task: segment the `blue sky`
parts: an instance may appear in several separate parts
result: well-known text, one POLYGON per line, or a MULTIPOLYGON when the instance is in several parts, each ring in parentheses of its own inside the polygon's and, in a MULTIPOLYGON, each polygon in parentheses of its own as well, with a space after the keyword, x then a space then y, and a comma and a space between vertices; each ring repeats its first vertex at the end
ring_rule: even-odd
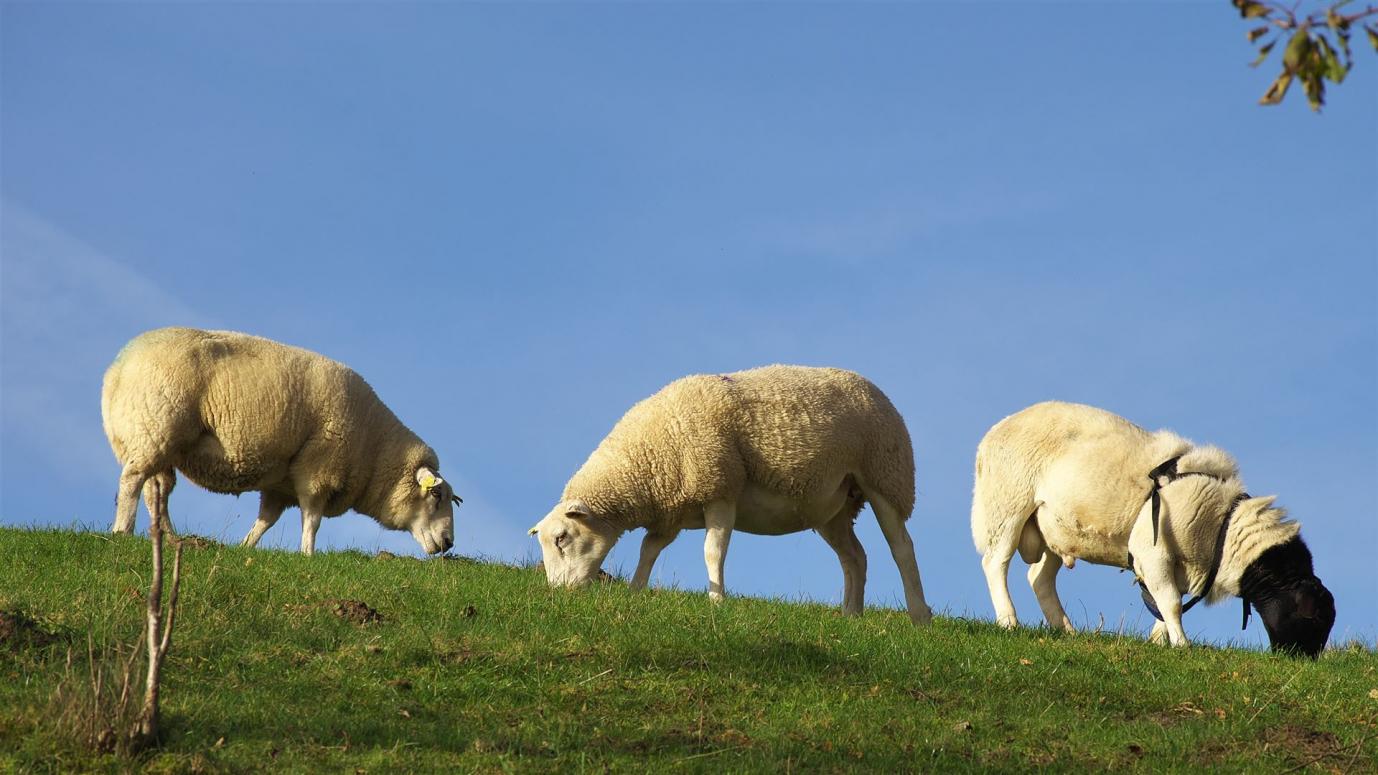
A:
MULTIPOLYGON (((967 523, 974 447, 991 423, 1050 397, 1090 403, 1234 452, 1253 493, 1276 493, 1298 520, 1340 608, 1335 638, 1378 638, 1372 559, 1378 552, 1378 162, 1378 60, 1367 50, 1319 117, 1295 94, 1280 109, 1255 106, 1273 73, 1250 69, 1244 26, 1224 1, 1162 4, 14 4, 0 9, 0 524, 109 527, 118 468, 100 429, 100 376, 122 343, 145 328, 179 324, 243 330, 307 347, 351 364, 438 453, 466 502, 456 524, 458 550, 514 561, 539 555, 524 530, 550 508, 568 478, 628 406, 678 376, 780 362, 849 367, 872 377, 904 413, 916 446, 919 498, 911 527, 930 604, 953 615, 993 616, 967 523)), ((842 579, 832 551, 814 534, 769 538, 735 535, 726 567, 730 593, 837 601, 842 579)), ((1143 631, 1150 622, 1126 573, 1081 563, 1058 582, 1076 624, 1143 631)), ((252 523, 257 498, 208 495, 183 480, 172 499, 180 528, 237 542, 252 523)), ((321 545, 416 552, 412 539, 350 514, 322 526, 321 545)), ((868 603, 899 606, 900 582, 873 518, 864 513, 858 530, 871 558, 868 603)), ((703 589, 701 533, 685 533, 663 556, 653 582, 703 589)), ((1237 604, 1190 614, 1192 638, 1267 643, 1259 622, 1240 635, 1237 604)), ((295 548, 301 529, 293 510, 264 539, 269 546, 295 548)), ((1010 580, 1023 620, 1040 621, 1017 559, 1010 580)), ((630 534, 608 564, 630 572, 640 537, 630 534)))

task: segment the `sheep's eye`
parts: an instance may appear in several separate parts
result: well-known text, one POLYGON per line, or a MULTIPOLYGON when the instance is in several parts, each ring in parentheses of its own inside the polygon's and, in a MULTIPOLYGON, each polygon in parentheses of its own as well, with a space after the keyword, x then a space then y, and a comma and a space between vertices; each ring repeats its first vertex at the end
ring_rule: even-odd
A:
POLYGON ((570 541, 570 535, 566 532, 562 532, 556 536, 555 541, 556 548, 562 550, 570 541))

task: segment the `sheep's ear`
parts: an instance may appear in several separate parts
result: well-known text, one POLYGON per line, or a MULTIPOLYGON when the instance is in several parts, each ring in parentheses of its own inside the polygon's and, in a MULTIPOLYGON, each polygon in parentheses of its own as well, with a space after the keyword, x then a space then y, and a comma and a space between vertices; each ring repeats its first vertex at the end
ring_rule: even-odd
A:
POLYGON ((580 500, 575 500, 565 503, 565 515, 568 517, 578 519, 592 516, 592 512, 586 504, 580 500))
POLYGON ((423 493, 427 493, 433 488, 443 483, 445 481, 424 465, 416 470, 415 478, 423 493))

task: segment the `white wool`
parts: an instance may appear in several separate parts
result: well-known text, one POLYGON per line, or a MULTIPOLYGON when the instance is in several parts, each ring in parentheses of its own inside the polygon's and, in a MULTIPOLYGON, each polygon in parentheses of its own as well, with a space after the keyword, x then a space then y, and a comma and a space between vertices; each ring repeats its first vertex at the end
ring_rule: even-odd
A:
MULTIPOLYGON (((1036 404, 999 422, 984 437, 978 448, 971 521, 974 542, 980 553, 999 622, 1011 627, 1016 621, 1006 582, 1008 563, 1016 549, 1031 563, 1030 580, 1050 625, 1071 628, 1054 590, 1057 568, 1080 559, 1127 569, 1130 552, 1163 612, 1175 644, 1180 634, 1180 614, 1172 622, 1171 601, 1200 592, 1214 560, 1220 525, 1244 489, 1234 458, 1214 446, 1197 446, 1169 431, 1149 432, 1116 415, 1094 407, 1058 402, 1036 404), (1161 487, 1158 535, 1152 529, 1149 472, 1176 457, 1178 477, 1161 487)), ((1217 575, 1207 602, 1238 593, 1242 573, 1264 551, 1295 536, 1300 528, 1266 497, 1242 501, 1234 511, 1217 575)))
POLYGON ((319 519, 354 509, 392 529, 409 529, 427 551, 441 551, 452 543, 452 490, 438 475, 438 456, 384 405, 364 379, 344 365, 312 352, 242 333, 166 327, 144 333, 126 344, 105 374, 102 393, 103 426, 122 469, 114 531, 132 532, 139 493, 149 483, 150 508, 165 508, 175 469, 206 489, 224 493, 261 492, 260 516, 245 542, 252 545, 290 505, 302 507, 304 552, 311 552, 319 519))
POLYGON ((634 585, 643 586, 657 554, 682 529, 705 528, 711 595, 721 596, 720 566, 731 530, 773 535, 816 529, 838 553, 847 582, 843 610, 859 613, 866 560, 851 525, 864 500, 872 503, 905 577, 911 616, 917 621, 929 618, 904 521, 911 515, 914 499, 913 451, 904 421, 884 393, 862 376, 842 369, 770 366, 726 375, 698 375, 677 380, 629 410, 566 485, 560 504, 531 531, 541 539, 546 571, 553 584, 578 584, 590 580, 621 532, 640 527, 648 529, 634 585))

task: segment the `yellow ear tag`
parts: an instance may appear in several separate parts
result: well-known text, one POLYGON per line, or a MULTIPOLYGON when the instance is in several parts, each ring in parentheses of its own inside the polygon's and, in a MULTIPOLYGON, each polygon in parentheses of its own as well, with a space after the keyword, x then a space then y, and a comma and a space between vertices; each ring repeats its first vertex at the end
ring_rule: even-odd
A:
POLYGON ((423 492, 427 492, 436 485, 438 481, 436 477, 429 474, 420 482, 423 492))

